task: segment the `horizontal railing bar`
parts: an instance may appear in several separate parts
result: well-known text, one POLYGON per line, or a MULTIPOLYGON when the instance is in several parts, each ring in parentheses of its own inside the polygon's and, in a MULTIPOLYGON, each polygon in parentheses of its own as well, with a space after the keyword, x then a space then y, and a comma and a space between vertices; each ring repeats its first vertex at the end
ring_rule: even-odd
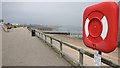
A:
MULTIPOLYGON (((64 42, 54 38, 50 36, 43 33, 41 34, 47 35, 45 36, 53 39, 56 41, 63 43, 65 45, 78 51, 80 51, 80 49, 76 47, 64 42)), ((38 31, 37 30, 37 32, 38 32, 38 31)))
MULTIPOLYGON (((106 59, 102 57, 101 56, 101 61, 106 64, 112 67, 117 67, 120 66, 114 63, 110 60, 106 59)), ((84 50, 82 50, 83 53, 88 56, 92 58, 94 58, 94 54, 91 53, 84 50)))
MULTIPOLYGON (((94 58, 94 54, 91 53, 82 49, 76 47, 72 45, 65 42, 59 40, 48 35, 46 35, 46 34, 36 30, 36 32, 40 33, 44 35, 45 35, 45 36, 50 38, 63 44, 69 47, 82 53, 92 58, 94 58)), ((113 62, 109 60, 104 58, 105 57, 101 57, 101 61, 106 64, 112 67, 118 67, 120 65, 113 63, 113 62)), ((43 38, 42 40, 44 40, 43 38)), ((29 28, 29 30, 30 30, 30 29, 29 28)), ((48 42, 47 41, 47 43, 48 43, 48 42)), ((50 43, 49 42, 49 44, 50 44, 50 43)), ((51 43, 51 45, 52 45, 52 44, 51 43)))

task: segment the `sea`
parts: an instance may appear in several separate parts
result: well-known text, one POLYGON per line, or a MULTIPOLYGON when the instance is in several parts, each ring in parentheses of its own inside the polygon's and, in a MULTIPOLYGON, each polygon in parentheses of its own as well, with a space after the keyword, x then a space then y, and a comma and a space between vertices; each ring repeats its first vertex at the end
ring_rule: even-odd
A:
POLYGON ((71 38, 72 37, 75 37, 82 38, 82 27, 78 26, 61 26, 56 30, 60 32, 65 32, 70 33, 71 38))
MULTIPOLYGON (((69 32, 70 34, 70 36, 74 37, 78 37, 82 38, 82 25, 81 27, 79 26, 62 26, 58 28, 57 31, 62 32, 69 32)), ((120 45, 120 26, 119 25, 119 29, 118 33, 119 33, 118 35, 118 40, 120 45)))

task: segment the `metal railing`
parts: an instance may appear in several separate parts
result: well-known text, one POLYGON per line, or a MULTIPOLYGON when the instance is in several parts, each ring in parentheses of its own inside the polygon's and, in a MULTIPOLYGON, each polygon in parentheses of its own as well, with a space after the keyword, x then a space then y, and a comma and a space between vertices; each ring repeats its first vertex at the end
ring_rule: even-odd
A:
MULTIPOLYGON (((77 66, 83 66, 83 61, 84 55, 86 55, 92 58, 94 58, 94 54, 91 53, 82 49, 76 47, 72 45, 57 39, 45 34, 46 33, 41 32, 37 30, 34 32, 36 32, 36 36, 42 40, 46 43, 46 44, 51 45, 49 46, 56 50, 56 52, 60 54, 60 56, 64 58, 72 64, 72 65, 77 66), (79 52, 79 62, 72 62, 76 60, 73 59, 69 57, 71 56, 69 56, 63 52, 63 45, 64 45, 79 52), (59 49, 54 46, 53 45, 53 40, 57 41, 58 43, 59 41, 60 46, 59 44, 59 49), (49 38, 50 39, 48 43, 47 38, 49 38)), ((109 66, 114 67, 118 67, 119 65, 114 63, 111 61, 107 59, 102 57, 101 60, 101 62, 109 66)), ((29 28, 27 29, 31 31, 31 29, 29 28)))

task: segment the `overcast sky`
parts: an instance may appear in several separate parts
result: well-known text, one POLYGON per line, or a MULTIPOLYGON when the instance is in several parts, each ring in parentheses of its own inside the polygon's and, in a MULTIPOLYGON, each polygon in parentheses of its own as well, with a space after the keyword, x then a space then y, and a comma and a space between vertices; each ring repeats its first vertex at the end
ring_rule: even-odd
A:
MULTIPOLYGON (((2 2, 96 2, 109 1, 114 1, 112 0, 2 0, 2 2)), ((116 1, 120 1, 118 0, 113 0, 116 1)))
POLYGON ((2 3, 0 1, 0 20, 2 17, 2 3))
MULTIPOLYGON (((52 25, 64 25, 77 26, 81 26, 82 24, 82 18, 84 10, 87 6, 95 4, 95 2, 82 2, 83 0, 49 0, 50 1, 52 2, 48 2, 48 0, 8 0, 3 0, 2 7, 2 18, 6 21, 4 22, 16 23, 20 23, 35 24, 52 25), (36 1, 45 1, 43 2, 34 2, 36 1), (54 2, 56 1, 62 1, 60 2, 54 2), (67 2, 68 1, 70 2, 67 2)), ((93 1, 102 1, 104 0, 91 0, 93 1)), ((90 0, 85 0, 83 1, 92 1, 90 0)))
POLYGON ((3 2, 2 5, 2 16, 5 21, 5 22, 16 23, 24 23, 37 24, 52 25, 68 25, 72 26, 72 25, 74 26, 81 25, 82 21, 82 18, 83 14, 82 14, 85 8, 89 5, 93 4, 95 3, 87 2, 83 2, 85 3, 79 2, 3 2))

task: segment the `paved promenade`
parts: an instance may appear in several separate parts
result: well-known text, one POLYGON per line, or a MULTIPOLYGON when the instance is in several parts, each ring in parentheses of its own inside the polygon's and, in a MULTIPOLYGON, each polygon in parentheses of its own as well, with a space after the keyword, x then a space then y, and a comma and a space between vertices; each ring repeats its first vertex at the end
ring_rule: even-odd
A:
POLYGON ((67 62, 56 53, 48 46, 45 44, 40 40, 36 37, 31 37, 31 33, 26 29, 28 28, 24 28, 23 27, 19 28, 11 29, 10 32, 6 32, 2 31, 2 62, 3 66, 69 66, 71 65, 67 62))
POLYGON ((2 24, 0 22, 0 68, 2 65, 2 24))

